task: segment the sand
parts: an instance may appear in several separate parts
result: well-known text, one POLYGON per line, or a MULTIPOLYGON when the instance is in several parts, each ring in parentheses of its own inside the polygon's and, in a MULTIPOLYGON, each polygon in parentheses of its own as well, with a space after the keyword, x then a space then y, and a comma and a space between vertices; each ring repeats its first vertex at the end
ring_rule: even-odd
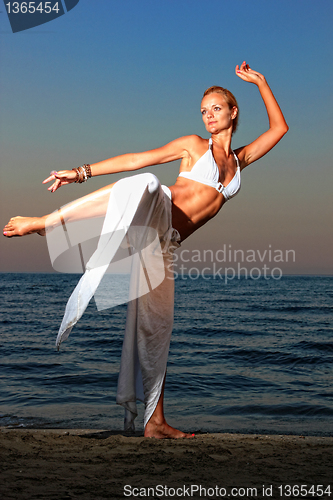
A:
POLYGON ((137 498, 249 498, 319 498, 311 492, 310 487, 315 484, 314 492, 321 493, 320 485, 324 485, 324 490, 331 483, 331 496, 326 492, 320 498, 333 498, 333 437, 286 436, 282 435, 200 434, 193 439, 167 440, 146 439, 141 436, 128 437, 119 432, 76 430, 34 430, 1 428, 0 433, 0 500, 49 499, 76 499, 87 500, 137 498), (287 485, 308 485, 301 490, 294 489, 294 496, 287 485))

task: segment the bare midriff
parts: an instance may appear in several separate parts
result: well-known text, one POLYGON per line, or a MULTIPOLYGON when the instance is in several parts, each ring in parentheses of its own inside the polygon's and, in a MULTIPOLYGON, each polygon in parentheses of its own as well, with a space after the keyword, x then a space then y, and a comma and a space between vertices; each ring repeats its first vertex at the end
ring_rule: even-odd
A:
POLYGON ((172 194, 172 225, 180 234, 182 241, 203 225, 217 214, 225 202, 223 195, 214 188, 186 178, 178 177, 174 185, 169 187, 172 194))

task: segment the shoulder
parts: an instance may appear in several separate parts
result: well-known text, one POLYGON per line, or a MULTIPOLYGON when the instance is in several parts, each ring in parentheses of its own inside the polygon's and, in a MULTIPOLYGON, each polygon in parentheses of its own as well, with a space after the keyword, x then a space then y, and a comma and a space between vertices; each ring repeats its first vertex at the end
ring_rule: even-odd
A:
POLYGON ((178 142, 188 146, 189 147, 194 147, 207 141, 207 139, 204 139, 198 135, 192 134, 193 135, 189 135, 181 137, 175 140, 178 142))
POLYGON ((208 139, 205 139, 197 135, 193 134, 192 135, 186 136, 181 139, 184 139, 184 144, 185 148, 188 152, 190 154, 194 151, 196 151, 204 146, 206 146, 208 142, 208 139))
POLYGON ((189 141, 194 145, 200 145, 204 143, 208 142, 208 139, 205 139, 200 136, 193 134, 194 135, 187 136, 189 141))
POLYGON ((191 158, 193 154, 198 150, 200 141, 204 144, 205 140, 196 135, 190 135, 186 136, 180 137, 156 149, 136 154, 140 161, 140 162, 146 166, 157 164, 166 163, 176 160, 188 158, 191 158))
POLYGON ((184 137, 186 143, 184 148, 186 151, 186 156, 192 164, 195 162, 207 151, 208 147, 209 139, 205 139, 195 134, 184 137))
POLYGON ((194 134, 191 135, 183 136, 176 139, 166 145, 165 148, 174 150, 178 152, 182 158, 190 156, 206 143, 208 142, 208 140, 194 134))

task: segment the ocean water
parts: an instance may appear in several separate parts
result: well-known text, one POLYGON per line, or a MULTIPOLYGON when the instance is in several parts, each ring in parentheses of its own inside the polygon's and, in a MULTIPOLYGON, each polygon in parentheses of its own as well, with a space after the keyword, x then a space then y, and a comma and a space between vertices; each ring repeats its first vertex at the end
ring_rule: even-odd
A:
MULTIPOLYGON (((280 279, 234 279, 227 283, 218 279, 176 279, 175 320, 169 357, 165 397, 165 413, 170 424, 189 431, 333 435, 333 351, 332 318, 333 277, 284 276, 280 279)), ((1 315, 0 320, 0 427, 81 428, 123 430, 123 409, 115 404, 117 381, 126 311, 126 304, 98 312, 93 301, 58 353, 55 347, 55 340, 67 299, 79 279, 79 275, 61 274, 0 274, 1 315)), ((142 430, 143 405, 139 404, 136 430, 142 430)))

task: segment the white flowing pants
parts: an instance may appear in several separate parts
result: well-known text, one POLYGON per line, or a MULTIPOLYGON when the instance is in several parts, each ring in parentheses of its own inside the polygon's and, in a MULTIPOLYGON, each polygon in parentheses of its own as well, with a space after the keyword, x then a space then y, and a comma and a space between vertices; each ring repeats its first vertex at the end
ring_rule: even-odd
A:
POLYGON ((57 348, 68 337, 72 328, 82 315, 119 248, 125 245, 130 249, 132 267, 126 325, 122 353, 117 395, 117 403, 125 407, 125 430, 134 429, 134 420, 137 415, 136 401, 141 399, 145 404, 144 427, 146 425, 155 409, 161 394, 165 374, 173 323, 174 297, 173 262, 173 252, 180 244, 179 232, 172 228, 171 200, 166 187, 162 186, 153 174, 144 173, 118 181, 111 190, 102 230, 96 250, 86 265, 86 270, 68 301, 56 342, 57 348))

